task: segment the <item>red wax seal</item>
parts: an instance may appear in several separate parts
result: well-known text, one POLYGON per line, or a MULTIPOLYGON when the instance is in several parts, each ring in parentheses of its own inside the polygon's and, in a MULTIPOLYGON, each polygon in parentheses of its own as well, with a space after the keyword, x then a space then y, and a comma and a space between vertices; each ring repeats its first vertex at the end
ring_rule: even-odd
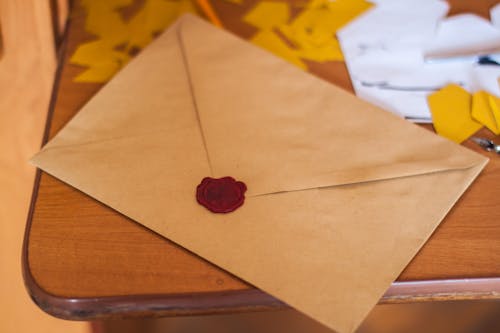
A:
POLYGON ((231 177, 225 177, 216 179, 209 177, 205 177, 197 187, 196 196, 197 202, 212 212, 217 213, 228 213, 234 211, 244 203, 244 194, 247 188, 243 182, 237 181, 231 177))

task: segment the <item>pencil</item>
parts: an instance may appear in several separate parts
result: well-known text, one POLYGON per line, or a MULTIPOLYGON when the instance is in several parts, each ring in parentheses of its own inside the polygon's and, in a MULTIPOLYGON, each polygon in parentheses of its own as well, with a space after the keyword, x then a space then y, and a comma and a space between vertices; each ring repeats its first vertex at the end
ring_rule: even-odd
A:
POLYGON ((216 14, 210 2, 210 0, 196 0, 197 3, 200 8, 210 21, 216 26, 223 28, 222 22, 220 20, 216 14))

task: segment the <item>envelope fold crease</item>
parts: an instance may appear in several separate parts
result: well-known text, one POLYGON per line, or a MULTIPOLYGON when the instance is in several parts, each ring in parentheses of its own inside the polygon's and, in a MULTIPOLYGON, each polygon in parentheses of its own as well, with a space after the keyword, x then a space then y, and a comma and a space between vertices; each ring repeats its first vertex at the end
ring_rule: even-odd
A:
POLYGON ((146 48, 93 97, 79 112, 32 160, 38 167, 132 219, 280 299, 340 333, 350 333, 355 329, 432 233, 447 213, 487 163, 487 158, 396 117, 290 65, 282 60, 192 16, 184 16, 146 48), (246 183, 249 193, 243 205, 230 214, 213 214, 196 202, 196 187, 203 178, 210 175, 214 177, 231 176, 246 183))

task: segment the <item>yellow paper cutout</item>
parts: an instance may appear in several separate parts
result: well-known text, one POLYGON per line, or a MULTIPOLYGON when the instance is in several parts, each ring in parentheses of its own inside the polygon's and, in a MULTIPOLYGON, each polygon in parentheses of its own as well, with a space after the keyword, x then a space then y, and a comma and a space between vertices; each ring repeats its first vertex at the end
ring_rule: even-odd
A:
POLYGON ((243 0, 224 0, 227 2, 239 5, 243 4, 243 0))
POLYGON ((73 64, 90 67, 88 69, 74 78, 74 82, 107 82, 122 66, 128 62, 129 58, 127 54, 113 50, 113 44, 106 40, 98 40, 82 44, 78 48, 70 59, 73 64))
POLYGON ((244 16, 243 21, 253 26, 262 30, 270 30, 277 26, 282 25, 287 23, 290 17, 290 12, 288 4, 283 2, 269 1, 262 1, 257 4, 253 9, 244 16))
POLYGON ((266 30, 262 30, 255 35, 251 40, 255 44, 263 48, 264 48, 278 56, 305 70, 307 67, 300 59, 298 56, 297 51, 292 49, 281 39, 272 31, 266 30))
POLYGON ((80 45, 69 60, 73 64, 83 66, 88 68, 75 78, 75 82, 90 82, 101 83, 107 81, 130 60, 131 56, 152 41, 155 34, 163 30, 182 14, 187 12, 196 13, 196 8, 190 0, 146 0, 141 8, 128 22, 124 21, 118 10, 132 4, 133 0, 102 0, 98 1, 88 0, 81 0, 81 4, 87 12, 85 27, 86 31, 96 36, 97 39, 80 45))
POLYGON ((488 96, 488 100, 493 117, 495 120, 497 127, 498 131, 497 133, 493 132, 496 134, 500 134, 500 98, 496 96, 489 94, 488 96))
MULTIPOLYGON (((123 19, 117 9, 132 5, 133 0, 105 0, 99 1, 81 0, 81 4, 87 11, 86 30, 96 36, 98 40, 82 44, 70 59, 71 63, 88 68, 74 79, 78 82, 106 82, 129 60, 130 56, 151 42, 155 34, 161 32, 179 16, 186 12, 196 13, 196 8, 190 0, 145 0, 143 7, 127 23, 123 19)), ((254 43, 263 47, 303 69, 307 67, 301 59, 321 62, 344 59, 335 34, 336 30, 371 6, 369 2, 362 0, 312 0, 306 4, 301 13, 290 23, 290 4, 276 1, 262 1, 244 17, 244 21, 256 27, 260 30, 252 39, 254 43), (282 39, 276 31, 280 31, 287 40, 282 39)), ((243 0, 227 0, 238 2, 243 0)))
POLYGON ((494 96, 489 95, 486 91, 480 91, 473 94, 472 101, 472 109, 471 114, 472 118, 485 126, 497 135, 500 134, 500 130, 498 120, 500 115, 497 110, 497 117, 494 113, 495 103, 494 96))
POLYGON ((114 64, 101 63, 103 64, 94 64, 85 71, 77 76, 74 80, 76 82, 106 82, 110 80, 116 73, 121 67, 114 64))
POLYGON ((110 0, 102 1, 82 0, 81 5, 87 10, 87 15, 85 25, 85 30, 97 36, 101 39, 118 45, 126 41, 128 33, 126 25, 117 9, 125 7, 131 4, 132 0, 110 0))
POLYGON ((343 27, 352 20, 359 15, 373 6, 373 3, 363 0, 338 0, 334 1, 322 0, 313 0, 313 4, 317 5, 319 7, 326 5, 331 12, 335 14, 336 17, 334 21, 330 21, 329 24, 330 28, 332 28, 336 31, 343 27))
POLYGON ((131 19, 128 25, 128 28, 130 32, 128 50, 135 48, 141 49, 150 43, 153 39, 153 34, 163 31, 168 26, 175 21, 177 17, 187 12, 196 13, 196 10, 191 1, 176 1, 154 0, 150 0, 145 3, 143 8, 131 19))
POLYGON ((316 37, 312 34, 294 40, 296 43, 299 42, 299 53, 298 53, 301 58, 318 62, 322 62, 334 60, 343 60, 343 54, 340 47, 339 43, 337 39, 331 39, 327 34, 316 33, 316 37), (329 39, 326 42, 325 39, 329 39))
POLYGON ((437 133, 445 137, 458 143, 462 142, 468 138, 483 126, 471 118, 471 95, 465 90, 457 85, 451 84, 428 96, 428 101, 432 116, 434 127, 437 133))
POLYGON ((300 54, 303 58, 319 62, 335 60, 343 60, 343 55, 338 41, 335 35, 337 30, 342 27, 354 18, 372 6, 372 4, 362 0, 340 0, 331 2, 326 0, 312 0, 306 7, 290 25, 280 27, 280 31, 295 45, 304 51, 300 54))
POLYGON ((260 45, 278 55, 287 53, 287 60, 297 64, 304 64, 300 59, 322 62, 337 60, 343 60, 343 55, 338 41, 335 35, 337 30, 354 18, 372 6, 372 4, 364 0, 339 0, 335 1, 321 0, 313 0, 305 4, 303 9, 291 23, 290 21, 290 12, 288 3, 265 1, 261 2, 245 16, 244 21, 261 30, 257 39, 265 38, 266 42, 260 45), (283 44, 280 37, 274 33, 277 29, 286 39, 285 44, 283 44), (272 31, 272 35, 262 33, 266 30, 272 31), (290 51, 285 51, 285 46, 290 51))

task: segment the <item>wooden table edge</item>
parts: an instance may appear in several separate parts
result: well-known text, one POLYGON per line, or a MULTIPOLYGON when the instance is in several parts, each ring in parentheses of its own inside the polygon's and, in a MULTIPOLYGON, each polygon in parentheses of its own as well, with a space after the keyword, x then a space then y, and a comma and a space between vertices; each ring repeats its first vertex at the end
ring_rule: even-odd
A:
MULTIPOLYGON (((34 184, 24 237, 22 251, 22 270, 25 286, 32 300, 44 311, 51 315, 62 319, 73 320, 92 320, 102 318, 134 317, 149 316, 156 317, 255 311, 259 311, 289 308, 285 303, 257 289, 239 290, 223 292, 216 292, 180 294, 164 294, 107 296, 93 297, 68 297, 55 295, 45 290, 37 283, 30 270, 28 253, 29 237, 42 170, 37 169, 34 184)), ((500 276, 490 278, 475 278, 436 280, 402 281, 394 281, 378 302, 382 304, 395 303, 433 301, 500 299, 500 276)), ((58 64, 42 142, 46 143, 49 135, 50 125, 54 110, 63 66, 63 58, 67 43, 67 34, 70 23, 67 25, 58 55, 58 64)))
MULTIPOLYGON (((200 315, 244 312, 277 310, 289 308, 286 304, 256 289, 251 290, 213 293, 166 295, 140 295, 114 296, 87 298, 68 298, 56 296, 48 293, 38 286, 29 273, 25 272, 25 283, 32 299, 42 310, 51 315, 65 320, 90 320, 120 318, 200 315)), ((392 285, 380 300, 379 304, 383 304, 432 301, 483 300, 498 299, 500 294, 500 278, 487 278, 481 279, 438 280, 399 282, 392 285), (437 288, 445 288, 445 292, 437 288)))
MULTIPOLYGON (((149 317, 193 315, 257 311, 276 310, 290 308, 287 304, 257 289, 239 290, 223 292, 217 292, 178 294, 123 295, 117 296, 83 297, 67 297, 54 295, 42 288, 37 282, 31 273, 28 256, 29 233, 40 179, 41 171, 37 170, 30 209, 25 232, 22 253, 22 271, 26 288, 31 298, 42 310, 51 315, 62 319, 73 320, 94 320, 104 318, 149 317)), ((500 277, 490 278, 457 279, 435 280, 403 281, 394 281, 378 302, 382 304, 435 301, 500 299, 500 277)))
MULTIPOLYGON (((194 315, 243 312, 274 310, 289 308, 285 303, 257 289, 202 293, 174 294, 127 295, 95 297, 67 297, 54 295, 46 291, 36 282, 29 268, 28 251, 29 233, 34 204, 36 198, 37 182, 42 172, 38 169, 34 191, 23 244, 22 257, 23 278, 28 292, 33 301, 46 313, 59 318, 69 320, 94 320, 104 318, 153 317, 194 315)), ((437 301, 500 299, 500 278, 474 278, 466 279, 430 280, 393 282, 390 287, 380 299, 379 304, 437 301)))

